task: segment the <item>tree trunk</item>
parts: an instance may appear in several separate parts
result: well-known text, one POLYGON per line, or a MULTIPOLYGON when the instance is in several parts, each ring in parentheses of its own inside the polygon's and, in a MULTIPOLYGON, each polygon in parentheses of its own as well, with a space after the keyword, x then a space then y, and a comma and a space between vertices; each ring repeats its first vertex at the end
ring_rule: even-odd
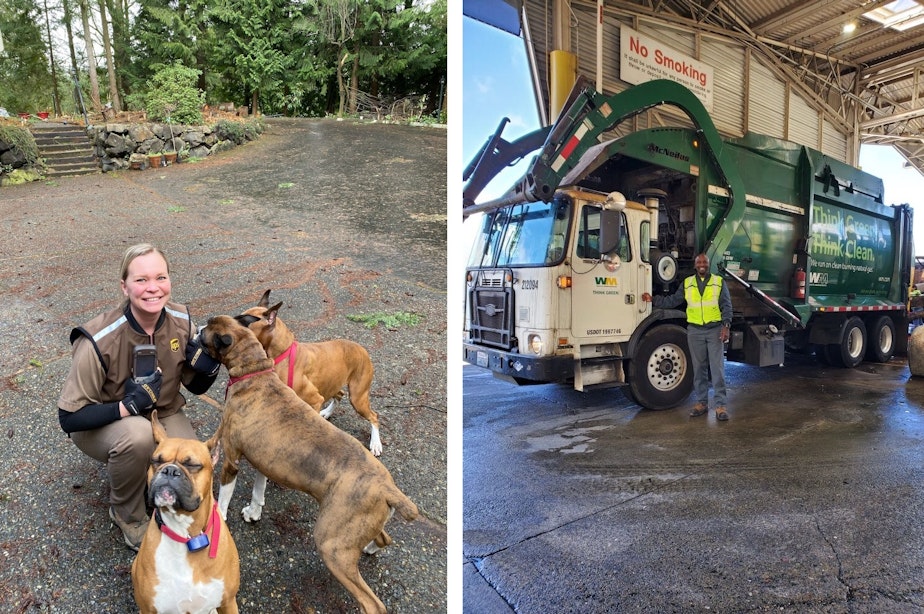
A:
POLYGON ((121 104, 116 81, 116 75, 114 57, 110 38, 108 21, 105 0, 98 0, 102 30, 102 35, 104 47, 104 52, 107 63, 107 69, 109 88, 109 98, 113 111, 117 112, 121 112, 121 104))
POLYGON ((128 8, 117 0, 105 0, 112 30, 112 44, 113 64, 115 68, 116 90, 119 94, 120 107, 123 111, 125 107, 121 100, 122 95, 129 93, 123 77, 124 67, 128 66, 130 62, 129 50, 130 44, 128 37, 127 12, 128 8))
POLYGON ((356 40, 355 45, 350 82, 349 99, 350 114, 357 114, 358 81, 359 63, 359 50, 360 44, 356 40))
POLYGON ((342 54, 337 69, 337 80, 339 96, 339 105, 338 116, 343 116, 346 105, 346 85, 343 78, 343 72, 344 66, 349 56, 349 52, 343 50, 343 45, 338 45, 338 55, 342 54))
POLYGON ((101 106, 97 73, 97 67, 92 40, 92 32, 90 26, 90 22, 89 9, 87 0, 80 0, 80 8, 86 48, 90 86, 91 102, 95 113, 101 113, 101 106))
MULTIPOLYGON (((78 67, 74 42, 73 30, 71 25, 73 17, 71 9, 71 0, 62 0, 62 5, 64 13, 63 23, 65 27, 67 36, 68 48, 70 56, 71 66, 71 73, 69 81, 74 81, 78 74, 78 67)), ((75 97, 74 103, 75 109, 79 112, 78 106, 79 102, 75 97)), ((77 87, 76 82, 73 86, 77 87)))
POLYGON ((53 90, 53 110, 55 117, 61 114, 60 94, 59 94, 56 63, 54 59, 53 44, 51 36, 50 22, 48 10, 47 0, 45 0, 44 5, 49 57, 50 60, 53 90))
MULTIPOLYGON (((379 95, 379 76, 377 71, 371 74, 371 80, 369 86, 369 94, 377 99, 379 95)), ((372 35, 372 38, 369 45, 369 49, 376 54, 381 53, 381 37, 380 33, 377 29, 372 35)))

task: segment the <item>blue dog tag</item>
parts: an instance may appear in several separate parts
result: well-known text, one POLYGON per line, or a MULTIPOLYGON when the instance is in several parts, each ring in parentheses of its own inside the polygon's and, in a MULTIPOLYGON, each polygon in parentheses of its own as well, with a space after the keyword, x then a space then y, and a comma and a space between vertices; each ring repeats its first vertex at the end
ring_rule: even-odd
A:
POLYGON ((210 542, 207 534, 202 533, 197 536, 190 538, 187 544, 188 551, 195 552, 209 546, 210 542))

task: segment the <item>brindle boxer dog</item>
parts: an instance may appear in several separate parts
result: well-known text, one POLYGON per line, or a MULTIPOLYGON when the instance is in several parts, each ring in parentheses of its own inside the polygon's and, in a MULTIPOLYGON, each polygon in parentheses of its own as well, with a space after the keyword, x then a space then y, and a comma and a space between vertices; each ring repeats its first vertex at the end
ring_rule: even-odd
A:
POLYGON ((151 419, 156 446, 148 473, 148 501, 155 511, 131 569, 134 598, 142 614, 208 613, 237 614, 236 596, 240 581, 238 552, 224 520, 218 511, 212 490, 213 463, 211 453, 217 439, 207 442, 169 437, 153 411, 151 419))
POLYGON ((370 392, 374 371, 368 352, 360 345, 352 341, 341 339, 310 343, 299 342, 278 316, 278 311, 282 303, 269 307, 270 290, 266 290, 257 306, 247 310, 235 318, 254 332, 270 358, 274 360, 276 373, 285 382, 305 401, 327 419, 332 411, 333 401, 341 399, 344 386, 348 387, 350 402, 356 412, 371 423, 370 451, 377 457, 382 451, 377 413, 370 406, 370 392), (322 406, 329 401, 330 405, 322 411, 322 406))
MULTIPOLYGON (((386 608, 360 576, 358 562, 362 552, 373 553, 393 541, 383 527, 396 509, 407 521, 417 518, 418 508, 396 485, 386 467, 355 438, 332 425, 307 406, 273 371, 273 363, 252 331, 229 315, 212 317, 199 334, 206 351, 226 365, 230 377, 218 436, 225 453, 218 499, 222 514, 226 514, 235 484, 240 458, 245 458, 262 474, 283 486, 301 490, 313 496, 320 504, 314 528, 314 541, 323 561, 331 572, 356 599, 365 614, 383 614, 386 608)), ((246 521, 255 517, 247 511, 263 507, 262 495, 255 490, 254 496, 244 515, 246 521)))

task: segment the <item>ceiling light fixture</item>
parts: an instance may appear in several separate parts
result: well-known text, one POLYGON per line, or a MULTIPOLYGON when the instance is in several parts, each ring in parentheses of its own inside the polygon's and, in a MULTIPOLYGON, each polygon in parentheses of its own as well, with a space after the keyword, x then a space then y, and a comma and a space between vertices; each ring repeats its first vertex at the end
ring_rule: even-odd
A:
POLYGON ((856 22, 850 21, 852 22, 845 23, 841 31, 845 34, 851 34, 856 30, 857 26, 856 22))

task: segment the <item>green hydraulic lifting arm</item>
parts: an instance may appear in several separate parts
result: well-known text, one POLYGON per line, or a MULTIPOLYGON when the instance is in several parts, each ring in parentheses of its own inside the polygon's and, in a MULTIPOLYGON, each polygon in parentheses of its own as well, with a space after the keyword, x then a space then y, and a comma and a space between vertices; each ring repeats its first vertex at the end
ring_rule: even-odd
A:
POLYGON ((530 133, 512 142, 507 141, 501 138, 502 133, 509 119, 505 117, 501 121, 497 129, 466 168, 463 173, 463 181, 468 181, 463 190, 463 212, 466 217, 471 213, 475 206, 475 199, 493 178, 503 169, 516 163, 527 154, 542 146, 551 130, 551 126, 544 127, 530 133))
MULTIPOLYGON (((609 96, 596 92, 588 80, 581 78, 575 85, 559 119, 550 127, 542 128, 519 140, 521 144, 534 144, 543 133, 547 135, 538 155, 523 177, 504 195, 497 199, 480 204, 473 203, 477 195, 473 189, 464 194, 463 215, 496 209, 510 204, 539 201, 550 202, 563 179, 578 163, 586 152, 597 143, 601 134, 614 128, 622 122, 657 106, 670 105, 677 107, 687 115, 701 135, 705 151, 728 192, 728 204, 720 220, 712 226, 713 230, 704 243, 703 250, 712 261, 719 262, 742 220, 746 205, 744 185, 729 151, 704 106, 692 92, 678 83, 667 80, 655 80, 638 85, 618 94, 609 96)), ((472 178, 471 184, 486 185, 485 175, 492 172, 490 163, 485 163, 494 151, 490 140, 481 153, 481 169, 475 161, 465 171, 472 178)), ((494 138, 498 140, 502 124, 494 138)), ((518 151, 519 158, 525 154, 518 151)))

